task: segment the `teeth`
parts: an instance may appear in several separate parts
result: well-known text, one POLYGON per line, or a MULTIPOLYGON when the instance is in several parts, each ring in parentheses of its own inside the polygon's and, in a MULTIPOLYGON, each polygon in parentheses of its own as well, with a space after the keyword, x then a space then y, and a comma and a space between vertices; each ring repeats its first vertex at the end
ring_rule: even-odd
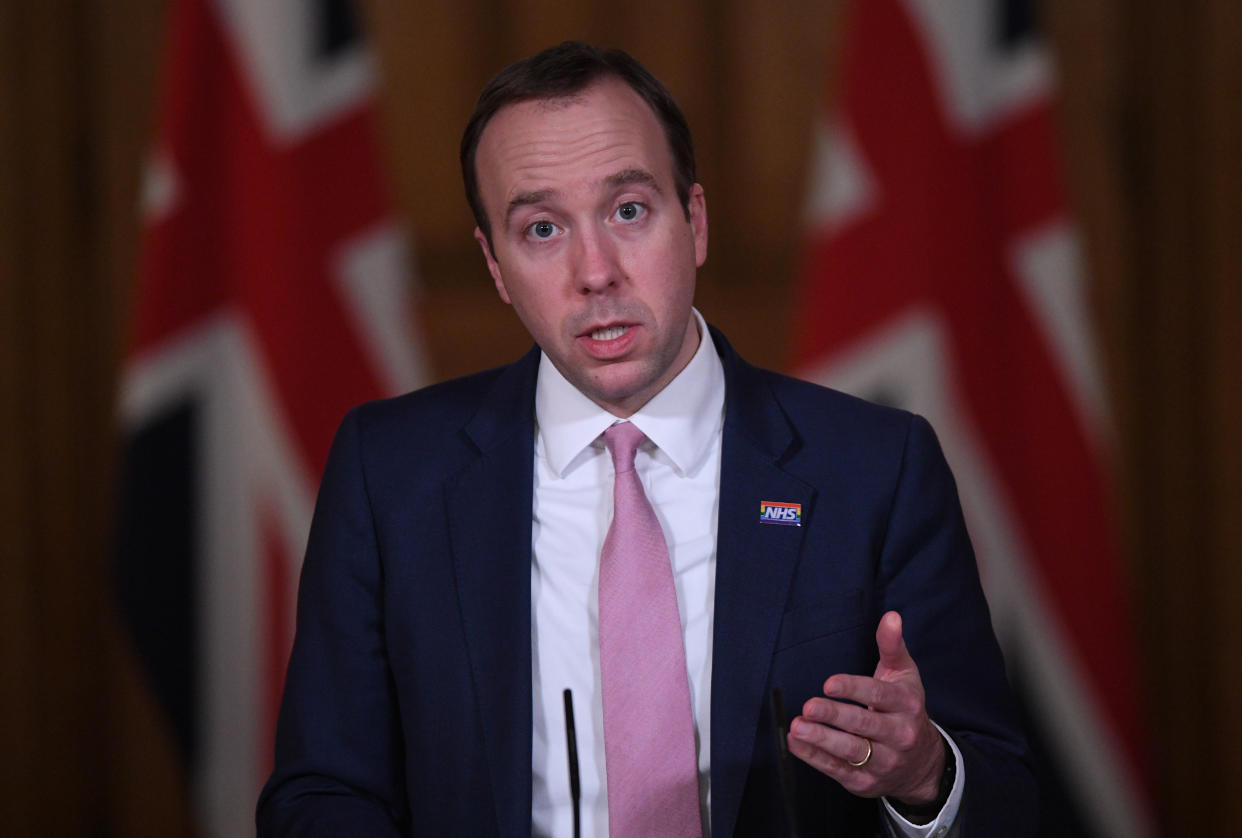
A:
POLYGON ((606 341, 616 339, 628 331, 628 327, 620 326, 613 326, 595 330, 589 335, 592 339, 600 341, 606 341))

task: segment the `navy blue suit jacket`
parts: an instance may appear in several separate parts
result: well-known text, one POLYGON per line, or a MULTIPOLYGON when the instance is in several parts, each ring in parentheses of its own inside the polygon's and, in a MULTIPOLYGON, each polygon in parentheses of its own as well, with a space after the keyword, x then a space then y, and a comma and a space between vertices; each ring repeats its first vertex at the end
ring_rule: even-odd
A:
MULTIPOLYGON (((301 579, 296 636, 278 728, 275 769, 259 801, 260 835, 399 835, 526 836, 530 834, 532 717, 530 595, 534 398, 538 351, 511 365, 351 411, 338 433, 322 483, 301 579)), ((967 780, 960 822, 965 836, 1033 835, 1036 797, 952 479, 931 429, 923 419, 752 367, 712 331, 725 368, 726 392, 716 569, 711 714, 711 816, 714 836, 787 835, 766 700, 773 685, 781 688, 790 716, 836 672, 871 674, 876 664, 875 629, 885 610, 902 612, 906 641, 924 679, 930 716, 950 733, 963 753, 967 780), (802 527, 760 524, 759 505, 762 500, 802 504, 802 527)), ((795 759, 802 834, 867 837, 879 832, 878 803, 857 798, 795 759)))

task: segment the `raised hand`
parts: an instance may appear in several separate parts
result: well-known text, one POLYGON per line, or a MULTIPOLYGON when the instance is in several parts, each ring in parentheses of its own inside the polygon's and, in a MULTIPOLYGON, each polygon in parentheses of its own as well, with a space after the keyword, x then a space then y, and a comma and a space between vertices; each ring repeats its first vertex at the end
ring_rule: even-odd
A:
POLYGON ((921 805, 936 799, 944 766, 944 748, 941 735, 926 714, 924 689, 919 672, 905 645, 900 614, 892 610, 881 617, 876 636, 880 659, 872 677, 836 673, 824 683, 825 697, 813 697, 804 704, 802 714, 792 721, 787 739, 790 752, 838 782, 851 793, 863 797, 888 797, 908 805, 921 805))

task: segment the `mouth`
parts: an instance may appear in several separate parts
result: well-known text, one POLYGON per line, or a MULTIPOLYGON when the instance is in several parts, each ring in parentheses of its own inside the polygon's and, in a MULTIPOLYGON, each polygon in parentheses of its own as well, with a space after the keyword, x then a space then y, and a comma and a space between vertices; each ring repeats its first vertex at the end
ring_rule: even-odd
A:
POLYGON ((634 348, 640 329, 633 323, 614 324, 593 326, 579 335, 580 346, 590 356, 599 361, 612 362, 626 357, 634 348))
POLYGON ((600 341, 609 341, 617 339, 629 331, 630 327, 622 325, 613 325, 611 326, 596 328, 588 333, 588 337, 593 340, 600 341))

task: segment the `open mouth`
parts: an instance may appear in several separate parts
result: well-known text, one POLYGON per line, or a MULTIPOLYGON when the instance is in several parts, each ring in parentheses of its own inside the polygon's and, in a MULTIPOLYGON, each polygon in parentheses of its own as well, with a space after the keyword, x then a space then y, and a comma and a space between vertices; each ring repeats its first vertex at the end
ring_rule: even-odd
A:
POLYGON ((593 330, 589 333, 589 337, 593 340, 600 341, 609 341, 618 338, 627 332, 630 327, 626 326, 614 325, 593 330))

